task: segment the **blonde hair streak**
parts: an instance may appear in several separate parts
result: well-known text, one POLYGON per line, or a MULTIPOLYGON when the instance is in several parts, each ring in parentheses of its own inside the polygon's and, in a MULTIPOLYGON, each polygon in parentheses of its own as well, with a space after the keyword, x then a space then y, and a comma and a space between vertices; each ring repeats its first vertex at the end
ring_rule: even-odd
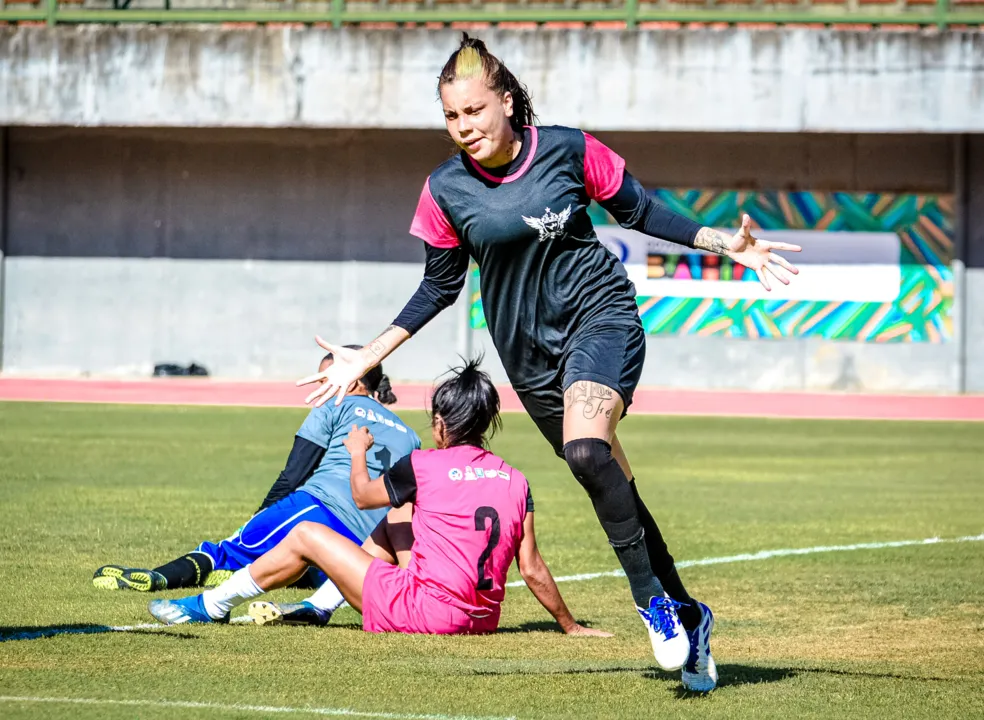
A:
POLYGON ((478 50, 473 47, 464 47, 458 52, 455 65, 455 73, 458 79, 470 79, 475 77, 479 77, 483 74, 484 70, 482 58, 478 50))

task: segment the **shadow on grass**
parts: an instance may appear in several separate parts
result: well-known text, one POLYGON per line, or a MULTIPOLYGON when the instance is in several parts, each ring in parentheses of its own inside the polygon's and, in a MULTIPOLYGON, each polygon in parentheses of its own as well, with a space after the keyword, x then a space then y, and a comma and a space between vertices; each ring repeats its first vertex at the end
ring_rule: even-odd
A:
MULTIPOLYGON (((495 633, 496 635, 538 632, 544 632, 562 634, 560 627, 556 622, 548 621, 533 621, 518 625, 506 627, 499 627, 495 633)), ((351 622, 332 622, 330 628, 341 629, 362 630, 362 623, 351 622)), ((582 622, 585 627, 590 627, 590 623, 582 622)))
MULTIPOLYGON (((823 668, 802 667, 798 668, 775 668, 734 664, 718 665, 719 678, 718 689, 779 682, 791 679, 801 675, 821 675, 852 678, 897 680, 927 682, 947 682, 946 678, 865 671, 861 670, 854 671, 823 668)), ((678 674, 657 670, 646 672, 645 677, 654 680, 667 680, 678 679, 678 674)), ((706 694, 690 692, 678 686, 675 690, 678 698, 701 698, 706 694)))
MULTIPOLYGON (((562 633, 562 631, 557 623, 552 621, 533 621, 514 626, 497 628, 496 634, 508 634, 538 632, 543 632, 562 633)), ((590 623, 582 622, 585 627, 590 627, 590 623)))
POLYGON ((134 627, 130 628, 91 624, 65 624, 45 626, 0 626, 0 643, 14 641, 43 639, 63 635, 74 635, 115 633, 142 634, 166 637, 179 640, 198 639, 198 636, 186 633, 165 630, 164 626, 159 629, 134 627))
MULTIPOLYGON (((770 684, 790 680, 804 670, 792 668, 776 668, 735 664, 717 665, 719 677, 717 689, 749 685, 770 684)), ((645 672, 643 676, 648 679, 679 682, 679 672, 670 672, 656 669, 645 672)), ((673 690, 679 699, 707 697, 707 693, 698 693, 685 690, 682 686, 676 685, 673 690)))
MULTIPOLYGON (((568 676, 602 674, 634 674, 646 679, 679 683, 680 678, 679 671, 674 672, 636 667, 616 667, 588 667, 541 671, 533 669, 501 670, 488 669, 472 670, 470 674, 485 676, 527 675, 546 676, 568 676)), ((724 687, 751 684, 759 684, 779 682, 796 676, 799 671, 792 669, 768 668, 738 665, 719 666, 720 681, 718 687, 724 687)), ((699 696, 699 694, 686 692, 681 689, 679 693, 681 697, 690 696, 699 696)))
POLYGON ((876 679, 884 679, 929 682, 948 682, 954 679, 941 677, 910 675, 895 673, 887 673, 830 669, 820 668, 799 668, 794 671, 797 673, 876 679))

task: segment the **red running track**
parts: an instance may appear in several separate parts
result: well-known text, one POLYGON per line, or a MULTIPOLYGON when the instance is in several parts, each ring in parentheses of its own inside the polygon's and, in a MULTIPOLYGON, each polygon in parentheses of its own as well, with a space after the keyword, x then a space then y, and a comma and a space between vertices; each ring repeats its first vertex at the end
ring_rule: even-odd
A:
MULTIPOLYGON (((833 419, 874 419, 984 421, 984 395, 893 395, 787 392, 696 391, 638 388, 631 412, 642 414, 833 419)), ((139 380, 46 379, 0 377, 0 400, 17 401, 256 406, 263 407, 302 407, 309 388, 297 388, 289 382, 227 381, 198 378, 170 378, 139 380)), ((431 387, 423 384, 401 384, 393 388, 400 401, 393 409, 425 409, 431 387)), ((519 411, 523 409, 515 393, 506 385, 500 388, 504 411, 519 411)))

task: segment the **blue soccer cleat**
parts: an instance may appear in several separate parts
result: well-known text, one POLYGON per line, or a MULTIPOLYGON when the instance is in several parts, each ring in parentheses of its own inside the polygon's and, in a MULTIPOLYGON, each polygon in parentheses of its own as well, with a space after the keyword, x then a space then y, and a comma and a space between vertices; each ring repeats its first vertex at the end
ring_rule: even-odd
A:
POLYGON ((679 670, 687 661, 690 651, 690 647, 687 634, 681 624, 677 611, 681 604, 668 597, 655 596, 651 599, 649 609, 636 608, 648 629, 654 655, 658 665, 666 671, 679 670))
POLYGON ((285 603, 281 604, 259 601, 251 604, 248 610, 249 615, 257 625, 275 624, 317 626, 327 626, 333 613, 319 608, 306 601, 299 603, 285 603))
POLYGON ((217 620, 209 616, 204 607, 202 594, 174 600, 161 599, 150 601, 148 608, 150 614, 159 621, 169 625, 196 623, 229 623, 229 614, 217 620))
POLYGON ((702 620, 696 629, 687 633, 690 646, 690 653, 682 673, 682 681, 685 689, 689 691, 706 693, 712 691, 716 687, 718 676, 715 663, 712 656, 709 642, 714 623, 713 615, 709 607, 702 603, 698 603, 702 613, 702 620))

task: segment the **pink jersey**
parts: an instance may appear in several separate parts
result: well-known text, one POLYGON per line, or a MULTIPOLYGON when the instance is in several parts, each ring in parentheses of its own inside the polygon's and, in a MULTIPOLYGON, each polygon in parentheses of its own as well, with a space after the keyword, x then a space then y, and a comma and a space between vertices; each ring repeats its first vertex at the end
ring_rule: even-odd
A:
POLYGON ((498 616, 508 570, 516 557, 523 534, 523 524, 530 503, 528 483, 525 476, 488 451, 471 446, 460 446, 442 450, 417 450, 408 458, 414 481, 396 465, 387 476, 387 487, 395 506, 414 502, 413 525, 414 539, 408 571, 430 595, 477 618, 498 616))

